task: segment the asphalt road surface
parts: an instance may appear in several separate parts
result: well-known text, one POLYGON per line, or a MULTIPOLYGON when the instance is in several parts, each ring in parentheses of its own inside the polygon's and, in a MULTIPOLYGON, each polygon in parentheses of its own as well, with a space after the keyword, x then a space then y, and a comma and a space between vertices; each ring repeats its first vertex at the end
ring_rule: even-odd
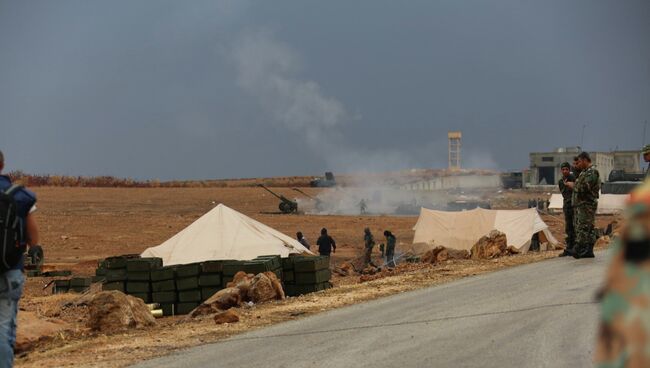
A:
POLYGON ((273 326, 216 343, 189 349, 164 357, 141 363, 136 367, 235 367, 256 368, 287 367, 500 367, 591 367, 597 327, 598 306, 594 301, 595 294, 603 279, 606 264, 605 253, 599 252, 596 259, 555 259, 465 279, 439 286, 393 296, 273 326))

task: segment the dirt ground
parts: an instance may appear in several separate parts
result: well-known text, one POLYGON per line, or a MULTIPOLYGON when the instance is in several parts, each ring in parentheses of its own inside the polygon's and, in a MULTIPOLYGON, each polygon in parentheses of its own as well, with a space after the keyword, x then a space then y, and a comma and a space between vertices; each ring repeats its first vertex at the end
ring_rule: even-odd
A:
MULTIPOLYGON (((60 269, 72 269, 76 275, 92 275, 98 260, 108 256, 142 252, 145 248, 160 244, 219 203, 223 203, 291 236, 301 230, 313 244, 322 227, 327 227, 339 246, 332 262, 336 264, 361 256, 363 228, 369 226, 378 239, 386 228, 397 236, 399 249, 411 244, 417 216, 322 216, 277 214, 278 199, 258 188, 149 188, 145 189, 105 188, 59 188, 42 187, 34 189, 39 197, 37 216, 48 265, 60 269)), ((156 327, 108 336, 88 332, 84 326, 84 308, 65 305, 78 297, 72 294, 52 296, 50 288, 43 288, 52 278, 29 278, 21 305, 21 323, 22 343, 17 360, 17 366, 123 366, 142 359, 165 354, 173 350, 217 340, 243 331, 305 316, 338 307, 516 265, 557 256, 557 252, 546 252, 502 258, 496 261, 449 261, 441 265, 404 265, 398 275, 360 284, 358 276, 333 279, 335 288, 310 295, 237 310, 242 317, 240 323, 217 326, 211 321, 185 321, 184 317, 160 318, 156 327), (40 326, 49 337, 39 335, 40 326)), ((500 194, 499 208, 519 208, 529 198, 537 198, 539 194, 518 191, 500 194)), ((559 241, 563 240, 563 221, 561 216, 544 215, 544 219, 559 241)), ((605 227, 613 217, 598 217, 598 227, 605 227)), ((290 188, 273 188, 280 193, 290 195, 290 188)), ((324 189, 304 189, 311 196, 324 189)))

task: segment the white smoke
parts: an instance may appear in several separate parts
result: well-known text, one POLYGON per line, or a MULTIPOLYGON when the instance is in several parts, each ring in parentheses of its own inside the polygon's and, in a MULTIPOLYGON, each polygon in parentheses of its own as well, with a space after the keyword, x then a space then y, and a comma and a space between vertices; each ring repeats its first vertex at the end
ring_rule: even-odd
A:
POLYGON ((408 167, 409 160, 404 154, 383 148, 379 150, 363 150, 343 145, 339 127, 360 118, 360 114, 351 114, 340 101, 335 98, 326 96, 319 84, 314 81, 297 78, 301 68, 300 58, 289 46, 274 39, 270 32, 259 31, 242 36, 232 49, 232 57, 237 68, 237 79, 239 86, 256 100, 266 113, 270 115, 275 122, 303 136, 308 146, 325 160, 330 168, 345 171, 374 171, 408 167))

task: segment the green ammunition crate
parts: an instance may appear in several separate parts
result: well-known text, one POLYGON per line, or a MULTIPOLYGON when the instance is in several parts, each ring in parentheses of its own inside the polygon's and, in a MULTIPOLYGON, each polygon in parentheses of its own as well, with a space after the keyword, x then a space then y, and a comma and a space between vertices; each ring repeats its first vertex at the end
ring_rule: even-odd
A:
POLYGON ((268 260, 272 263, 270 268, 275 269, 282 268, 282 258, 278 255, 266 255, 264 256, 259 256, 254 260, 268 260))
POLYGON ((127 279, 127 272, 125 268, 121 268, 123 269, 109 269, 106 274, 106 279, 108 282, 121 281, 126 281, 127 279))
POLYGON ((199 288, 198 277, 194 276, 196 277, 185 278, 176 280, 176 284, 177 290, 181 291, 184 290, 192 290, 197 289, 199 288))
POLYGON ((92 279, 90 278, 72 278, 70 281, 70 287, 88 287, 92 284, 92 279))
POLYGON ((200 287, 207 286, 221 286, 222 282, 222 277, 218 274, 203 274, 199 276, 199 280, 198 282, 200 287))
POLYGON ((201 289, 201 300, 204 301, 208 299, 222 289, 221 287, 204 287, 202 288, 201 289))
POLYGON ((222 265, 222 270, 223 276, 230 276, 230 277, 234 276, 237 272, 242 271, 242 264, 245 262, 239 261, 224 261, 222 265))
POLYGON ((183 278, 187 278, 199 275, 201 271, 201 267, 200 263, 192 263, 194 264, 189 264, 178 266, 177 265, 176 272, 176 278, 178 279, 183 278))
POLYGON ((247 272, 245 273, 252 274, 257 275, 257 274, 266 272, 272 270, 271 265, 273 263, 265 260, 259 260, 255 261, 244 262, 242 265, 242 271, 247 272))
POLYGON ((68 288, 70 287, 70 281, 72 280, 67 279, 65 280, 55 280, 54 282, 55 287, 68 288))
POLYGON ((174 268, 170 267, 164 267, 156 270, 152 270, 150 274, 151 281, 157 281, 172 280, 176 277, 175 276, 174 268))
POLYGON ((162 268, 162 259, 155 257, 151 257, 149 258, 129 259, 126 263, 126 267, 127 271, 132 272, 147 272, 152 270, 162 268))
POLYGON ((97 268, 95 271, 95 275, 98 276, 105 276, 107 272, 107 269, 105 268, 97 268))
POLYGON ((172 291, 167 291, 165 292, 156 292, 152 293, 152 299, 154 303, 169 304, 175 303, 178 301, 178 297, 176 292, 172 291))
POLYGON ((292 271, 284 271, 282 280, 285 282, 291 283, 294 282, 295 278, 295 273, 292 271))
POLYGON ((146 303, 150 303, 152 302, 152 298, 150 293, 132 293, 128 295, 141 299, 146 303))
POLYGON ((160 303, 160 310, 161 308, 163 312, 163 316, 173 316, 174 314, 175 305, 170 303, 171 304, 165 303, 160 303))
POLYGON ((178 294, 178 298, 179 302, 183 303, 190 302, 201 302, 201 290, 188 290, 186 291, 179 291, 178 294))
POLYGON ((127 255, 124 255, 106 258, 104 261, 105 265, 105 268, 110 269, 117 269, 126 268, 127 261, 131 259, 137 259, 141 257, 137 254, 131 254, 127 255))
POLYGON ((305 273, 295 272, 295 283, 299 285, 319 284, 331 280, 331 272, 328 268, 324 270, 322 270, 315 272, 309 272, 305 273))
POLYGON ((114 290, 122 292, 126 292, 126 283, 122 281, 117 281, 119 282, 108 282, 103 284, 101 289, 105 291, 114 290))
POLYGON ((167 291, 175 291, 176 289, 176 284, 175 280, 164 280, 166 281, 153 282, 152 285, 152 291, 154 292, 167 291))
POLYGON ((294 263, 293 261, 295 257, 288 257, 286 258, 281 258, 282 268, 284 270, 293 270, 294 268, 294 263))
POLYGON ((188 302, 186 303, 180 303, 176 304, 175 309, 175 314, 180 315, 188 314, 189 313, 197 307, 201 303, 193 302, 188 302))
POLYGON ((148 282, 132 281, 128 281, 126 284, 126 289, 128 294, 135 293, 147 293, 151 292, 151 284, 148 282))
POLYGON ((150 272, 148 271, 128 271, 128 268, 127 271, 127 281, 146 281, 146 282, 150 281, 150 272))
POLYGON ((26 273, 26 277, 38 277, 42 276, 42 275, 41 271, 37 270, 28 270, 24 273, 26 273))
POLYGON ((283 278, 284 271, 280 268, 281 269, 277 269, 273 271, 272 271, 276 276, 279 279, 277 280, 282 280, 283 278))
POLYGON ((207 261, 202 263, 201 264, 201 273, 222 273, 223 271, 223 265, 225 261, 207 261))
POLYGON ((329 269, 329 257, 325 256, 319 256, 317 257, 295 257, 294 262, 294 268, 295 272, 312 272, 319 271, 325 269, 329 269))

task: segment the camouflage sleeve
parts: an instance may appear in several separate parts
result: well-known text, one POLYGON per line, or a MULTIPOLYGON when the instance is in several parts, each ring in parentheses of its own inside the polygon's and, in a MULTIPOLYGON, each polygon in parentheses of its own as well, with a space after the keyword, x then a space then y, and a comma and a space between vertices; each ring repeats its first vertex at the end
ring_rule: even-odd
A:
POLYGON ((600 178, 599 173, 597 170, 593 170, 585 179, 585 185, 587 190, 590 191, 598 191, 600 187, 600 178))

